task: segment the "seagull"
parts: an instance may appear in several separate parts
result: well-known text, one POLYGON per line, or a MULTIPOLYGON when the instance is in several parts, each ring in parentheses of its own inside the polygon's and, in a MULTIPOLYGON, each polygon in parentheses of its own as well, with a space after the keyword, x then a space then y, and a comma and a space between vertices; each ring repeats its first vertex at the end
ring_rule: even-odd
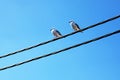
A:
POLYGON ((58 37, 62 37, 62 35, 57 29, 53 28, 50 30, 53 35, 58 38, 58 37))
MULTIPOLYGON (((70 24, 72 28, 76 31, 81 30, 80 28, 78 24, 73 21, 69 21, 70 24)), ((81 32, 82 32, 83 31, 81 31, 81 32)))

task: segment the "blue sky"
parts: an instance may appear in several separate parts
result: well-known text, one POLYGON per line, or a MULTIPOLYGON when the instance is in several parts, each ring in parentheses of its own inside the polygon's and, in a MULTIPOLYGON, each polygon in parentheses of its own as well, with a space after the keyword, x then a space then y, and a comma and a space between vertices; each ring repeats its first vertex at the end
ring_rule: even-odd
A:
MULTIPOLYGON (((0 55, 2 55, 24 48, 37 44, 41 42, 53 39, 55 37, 50 33, 50 29, 54 27, 60 31, 64 35, 73 32, 68 22, 73 19, 77 23, 78 23, 81 28, 84 28, 90 25, 94 24, 98 22, 115 16, 120 14, 120 9, 119 0, 82 0, 53 0, 49 1, 45 0, 0 0, 0 38, 1 36, 0 43, 0 55)), ((2 71, 0 71, 0 80, 17 80, 21 79, 28 80, 120 80, 120 53, 119 46, 120 40, 120 34, 116 34, 116 35, 82 46, 63 52, 59 54, 42 59, 16 67, 2 71)), ((29 59, 45 54, 58 50, 74 45, 105 34, 120 29, 120 22, 119 24, 120 19, 118 19, 113 21, 88 30, 84 31, 84 33, 78 33, 64 39, 59 40, 36 48, 31 50, 20 53, 6 58, 0 59, 0 67, 2 67, 10 65, 29 59)))

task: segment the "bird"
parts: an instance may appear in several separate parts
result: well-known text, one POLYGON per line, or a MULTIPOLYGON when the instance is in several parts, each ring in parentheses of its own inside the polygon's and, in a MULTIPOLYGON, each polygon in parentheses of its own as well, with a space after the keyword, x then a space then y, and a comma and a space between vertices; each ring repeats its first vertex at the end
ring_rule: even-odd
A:
POLYGON ((53 28, 49 30, 51 31, 51 32, 56 38, 61 37, 62 37, 62 35, 57 29, 53 28))
MULTIPOLYGON (((81 30, 79 26, 78 24, 73 21, 69 21, 70 26, 75 30, 73 31, 76 31, 81 30)), ((81 31, 81 32, 82 32, 83 31, 81 31)))

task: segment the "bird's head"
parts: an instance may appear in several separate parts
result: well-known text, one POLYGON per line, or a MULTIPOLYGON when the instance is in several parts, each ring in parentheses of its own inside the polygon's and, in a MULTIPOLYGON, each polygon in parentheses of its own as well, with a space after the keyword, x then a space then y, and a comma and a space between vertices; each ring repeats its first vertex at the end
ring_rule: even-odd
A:
POLYGON ((55 28, 51 28, 53 29, 50 29, 50 31, 55 30, 55 28))
POLYGON ((71 23, 75 21, 71 20, 68 22, 71 23))
POLYGON ((51 32, 53 29, 50 29, 51 32))

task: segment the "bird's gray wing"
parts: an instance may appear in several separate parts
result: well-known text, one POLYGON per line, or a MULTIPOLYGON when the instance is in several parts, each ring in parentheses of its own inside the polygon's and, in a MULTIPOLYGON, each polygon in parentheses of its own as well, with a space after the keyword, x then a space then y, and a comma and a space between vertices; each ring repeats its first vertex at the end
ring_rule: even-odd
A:
POLYGON ((60 35, 62 35, 57 29, 56 32, 60 35))
POLYGON ((76 28, 80 29, 79 25, 77 23, 73 23, 78 27, 76 28))

